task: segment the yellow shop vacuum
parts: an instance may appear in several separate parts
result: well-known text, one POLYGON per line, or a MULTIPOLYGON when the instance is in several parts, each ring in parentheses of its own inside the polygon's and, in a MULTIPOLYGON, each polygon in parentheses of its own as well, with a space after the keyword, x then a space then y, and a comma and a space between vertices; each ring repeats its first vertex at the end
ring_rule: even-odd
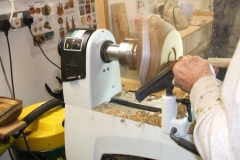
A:
POLYGON ((14 159, 19 160, 30 160, 34 159, 47 160, 61 160, 65 159, 64 135, 64 109, 60 100, 54 99, 47 102, 43 102, 34 104, 23 109, 22 113, 19 117, 19 119, 24 121, 28 124, 24 131, 24 134, 19 133, 19 136, 11 147, 11 149, 14 159))

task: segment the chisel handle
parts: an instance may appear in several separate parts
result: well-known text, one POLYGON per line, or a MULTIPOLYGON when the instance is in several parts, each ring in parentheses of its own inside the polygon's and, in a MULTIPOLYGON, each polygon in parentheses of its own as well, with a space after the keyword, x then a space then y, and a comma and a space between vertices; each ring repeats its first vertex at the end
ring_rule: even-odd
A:
MULTIPOLYGON (((231 60, 231 58, 208 58, 207 60, 213 67, 222 68, 228 68, 229 64, 231 60)), ((171 68, 173 68, 175 64, 176 64, 178 60, 174 60, 176 61, 170 61, 168 62, 168 66, 171 68)))
POLYGON ((209 58, 207 59, 210 64, 214 67, 221 68, 228 68, 229 64, 231 60, 231 58, 209 58))

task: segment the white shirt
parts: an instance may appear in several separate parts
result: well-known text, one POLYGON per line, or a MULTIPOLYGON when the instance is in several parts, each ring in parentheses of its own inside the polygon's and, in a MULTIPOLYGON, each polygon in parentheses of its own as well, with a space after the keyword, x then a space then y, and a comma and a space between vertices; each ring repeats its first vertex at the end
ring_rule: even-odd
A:
POLYGON ((223 83, 216 79, 215 76, 204 77, 198 80, 194 85, 191 91, 190 96, 191 103, 194 108, 194 112, 196 119, 196 125, 194 131, 194 140, 197 148, 200 154, 203 159, 214 159, 218 160, 227 159, 233 159, 240 160, 240 61, 240 44, 239 42, 237 48, 229 66, 223 83))

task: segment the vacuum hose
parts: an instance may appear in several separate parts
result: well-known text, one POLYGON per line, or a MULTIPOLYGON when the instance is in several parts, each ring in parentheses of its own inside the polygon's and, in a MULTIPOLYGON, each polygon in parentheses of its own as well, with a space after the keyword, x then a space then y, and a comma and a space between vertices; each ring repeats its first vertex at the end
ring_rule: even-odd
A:
MULTIPOLYGON (((57 107, 58 106, 63 104, 63 102, 61 100, 57 99, 52 99, 41 105, 34 110, 21 120, 24 121, 25 121, 27 125, 26 124, 26 128, 28 126, 34 121, 42 115, 53 108, 57 107)), ((22 133, 19 133, 15 135, 14 134, 14 138, 18 138, 21 134, 22 133)))
POLYGON ((177 130, 175 127, 172 127, 171 131, 170 136, 176 143, 186 149, 199 156, 200 156, 199 152, 197 150, 196 146, 190 142, 186 140, 183 138, 176 137, 174 134, 178 131, 177 130))
POLYGON ((62 101, 58 99, 52 99, 41 105, 30 113, 25 117, 21 120, 24 121, 25 121, 28 127, 28 125, 29 125, 38 118, 46 112, 53 108, 54 108, 62 104, 62 101))

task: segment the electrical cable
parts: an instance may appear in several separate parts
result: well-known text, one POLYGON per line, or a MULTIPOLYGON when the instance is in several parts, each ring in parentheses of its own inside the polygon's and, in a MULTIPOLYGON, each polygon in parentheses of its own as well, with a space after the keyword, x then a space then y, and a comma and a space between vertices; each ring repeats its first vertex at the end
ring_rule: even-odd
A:
MULTIPOLYGON (((8 32, 11 27, 11 25, 9 21, 7 20, 3 20, 1 24, 1 28, 4 32, 6 37, 7 43, 9 54, 10 66, 11 74, 12 90, 12 98, 16 99, 15 98, 15 92, 14 87, 13 74, 11 52, 10 45, 8 37, 8 32)), ((26 140, 26 138, 25 134, 23 130, 21 130, 24 138, 25 143, 29 153, 37 160, 41 160, 33 154, 30 149, 26 140)), ((7 80, 7 78, 4 67, 2 61, 1 57, 0 55, 0 60, 4 75, 7 82, 8 86, 10 86, 7 80)), ((8 148, 8 150, 11 160, 14 160, 10 148, 8 148)))
MULTIPOLYGON (((8 48, 9 52, 10 68, 11 72, 12 90, 12 96, 15 100, 15 96, 14 83, 13 78, 12 63, 11 52, 10 45, 8 37, 8 32, 11 27, 11 23, 8 21, 6 20, 2 22, 1 26, 5 34, 7 41, 8 48)), ((27 141, 26 138, 25 134, 23 130, 21 130, 22 133, 24 138, 25 144, 27 148, 29 153, 37 160, 41 160, 39 158, 34 155, 30 149, 27 141)), ((54 65, 58 68, 61 69, 61 68, 51 61, 45 54, 41 47, 38 43, 34 37, 32 32, 30 28, 29 26, 29 28, 30 32, 33 37, 34 40, 37 44, 46 58, 54 65)), ((9 154, 11 159, 13 160, 13 157, 10 149, 8 149, 9 154)), ((6 76, 4 68, 2 62, 1 58, 0 61, 1 59, 1 64, 4 71, 3 70, 5 77, 6 80, 6 76)), ((9 1, 13 2, 11 0, 9 1)), ((9 83, 8 84, 10 87, 9 83)))
POLYGON ((8 36, 6 36, 8 46, 9 54, 10 68, 11 76, 12 90, 13 97, 15 100, 15 91, 14 87, 13 74, 12 64, 11 51, 9 41, 8 36))
POLYGON ((62 69, 58 66, 47 57, 42 48, 35 38, 31 30, 31 25, 33 22, 33 17, 31 16, 26 16, 28 15, 24 16, 23 21, 24 24, 27 25, 32 36, 34 41, 38 46, 47 60, 55 66, 60 69, 62 69))
POLYGON ((11 160, 14 160, 13 156, 10 149, 8 149, 8 150, 11 160))
POLYGON ((37 41, 34 36, 31 30, 31 28, 29 28, 31 34, 34 40, 34 42, 36 42, 38 46, 47 60, 55 66, 60 69, 61 69, 61 68, 49 59, 44 52, 42 48, 37 41))
MULTIPOLYGON (((15 98, 15 94, 14 87, 13 77, 12 66, 11 51, 8 37, 8 32, 11 27, 11 25, 9 21, 7 20, 3 20, 1 23, 1 29, 3 30, 7 40, 7 42, 9 53, 10 66, 11 74, 12 90, 12 98, 16 99, 15 98)), ((8 148, 8 150, 11 160, 13 160, 13 158, 10 148, 8 148)))
POLYGON ((12 88, 11 90, 11 88, 8 80, 7 77, 4 66, 2 61, 1 54, 0 56, 0 61, 2 69, 4 76, 6 82, 10 93, 12 98, 13 98, 12 88))
POLYGON ((21 130, 24 140, 26 146, 28 151, 36 160, 40 160, 37 156, 33 154, 33 153, 30 149, 30 148, 26 139, 26 136, 23 130, 21 130))

